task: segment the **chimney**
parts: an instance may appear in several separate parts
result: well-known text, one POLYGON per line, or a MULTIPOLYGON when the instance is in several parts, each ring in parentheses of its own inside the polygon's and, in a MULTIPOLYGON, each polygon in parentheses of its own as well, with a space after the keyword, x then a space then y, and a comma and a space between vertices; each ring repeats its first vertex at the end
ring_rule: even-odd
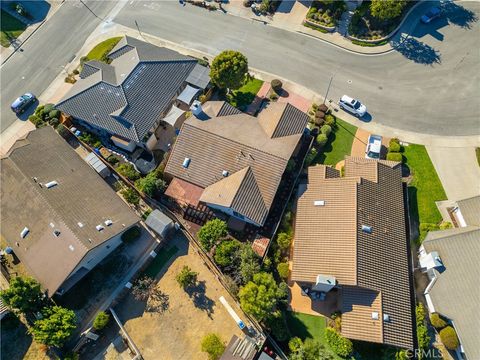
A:
POLYGON ((197 100, 195 100, 190 107, 190 109, 193 115, 197 117, 203 112, 201 104, 201 102, 197 100))

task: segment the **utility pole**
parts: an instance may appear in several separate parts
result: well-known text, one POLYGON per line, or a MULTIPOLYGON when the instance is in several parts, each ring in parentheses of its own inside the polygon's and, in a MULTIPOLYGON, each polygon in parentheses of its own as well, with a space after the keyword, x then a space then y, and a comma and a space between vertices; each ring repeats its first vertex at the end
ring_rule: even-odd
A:
POLYGON ((328 95, 333 79, 335 75, 334 73, 330 78, 330 79, 326 93, 324 99, 323 103, 324 105, 327 99, 328 95))

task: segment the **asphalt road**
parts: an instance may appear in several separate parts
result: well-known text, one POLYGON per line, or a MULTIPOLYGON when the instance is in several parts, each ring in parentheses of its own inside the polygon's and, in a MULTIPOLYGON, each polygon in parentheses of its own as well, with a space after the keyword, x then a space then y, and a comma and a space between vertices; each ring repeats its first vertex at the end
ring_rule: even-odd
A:
MULTIPOLYGON (((21 49, 11 56, 2 66, 0 70, 1 76, 0 82, 1 86, 0 102, 1 106, 0 130, 2 132, 16 120, 16 116, 10 109, 11 102, 20 95, 28 91, 38 95, 44 91, 61 71, 65 71, 63 67, 72 59, 88 37, 115 5, 114 1, 97 1, 83 0, 84 6, 80 1, 71 0, 62 5, 59 10, 28 39, 21 49)), ((26 112, 22 118, 28 117, 26 112)))
MULTIPOLYGON (((447 4, 443 17, 428 25, 418 24, 414 27, 413 36, 394 52, 377 56, 366 56, 350 53, 306 36, 219 12, 211 12, 189 5, 184 7, 175 1, 132 1, 127 4, 113 21, 135 29, 135 19, 141 31, 213 55, 225 49, 237 49, 248 57, 250 66, 278 75, 324 94, 331 75, 335 75, 328 98, 337 100, 343 93, 358 98, 366 104, 370 114, 364 121, 373 121, 396 128, 423 133, 443 135, 480 135, 480 70, 480 27, 477 17, 480 13, 480 2, 457 2, 447 4)), ((422 4, 416 12, 420 15, 431 4, 422 4)))

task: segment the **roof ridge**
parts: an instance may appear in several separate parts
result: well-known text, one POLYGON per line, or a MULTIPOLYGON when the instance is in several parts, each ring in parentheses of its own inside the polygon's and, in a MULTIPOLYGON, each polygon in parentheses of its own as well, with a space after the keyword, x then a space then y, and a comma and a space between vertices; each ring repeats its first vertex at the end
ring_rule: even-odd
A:
MULTIPOLYGON (((254 172, 250 165, 249 165, 245 167, 247 168, 247 169, 246 173, 242 179, 242 180, 238 189, 235 193, 235 194, 232 200, 232 204, 234 204, 235 200, 236 200, 239 193, 241 187, 246 180, 247 177, 250 173, 253 178, 255 185, 259 192, 262 198, 263 203, 265 206, 266 207, 265 199, 263 194, 259 186, 254 172)), ((242 170, 245 169, 244 167, 242 170)))

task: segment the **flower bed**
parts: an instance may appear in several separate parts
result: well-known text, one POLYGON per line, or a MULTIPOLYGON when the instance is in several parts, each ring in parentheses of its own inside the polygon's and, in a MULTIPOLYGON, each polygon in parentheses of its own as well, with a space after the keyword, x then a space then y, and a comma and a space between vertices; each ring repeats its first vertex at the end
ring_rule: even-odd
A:
POLYGON ((371 1, 366 0, 356 9, 349 25, 348 32, 350 36, 356 39, 367 40, 365 41, 383 40, 387 37, 399 26, 410 9, 417 4, 417 1, 408 1, 399 16, 390 19, 382 20, 375 17, 371 14, 371 1))
POLYGON ((343 13, 347 9, 346 5, 344 1, 336 1, 320 0, 313 2, 306 16, 306 21, 319 25, 326 28, 331 28, 336 26, 341 17, 343 13))

